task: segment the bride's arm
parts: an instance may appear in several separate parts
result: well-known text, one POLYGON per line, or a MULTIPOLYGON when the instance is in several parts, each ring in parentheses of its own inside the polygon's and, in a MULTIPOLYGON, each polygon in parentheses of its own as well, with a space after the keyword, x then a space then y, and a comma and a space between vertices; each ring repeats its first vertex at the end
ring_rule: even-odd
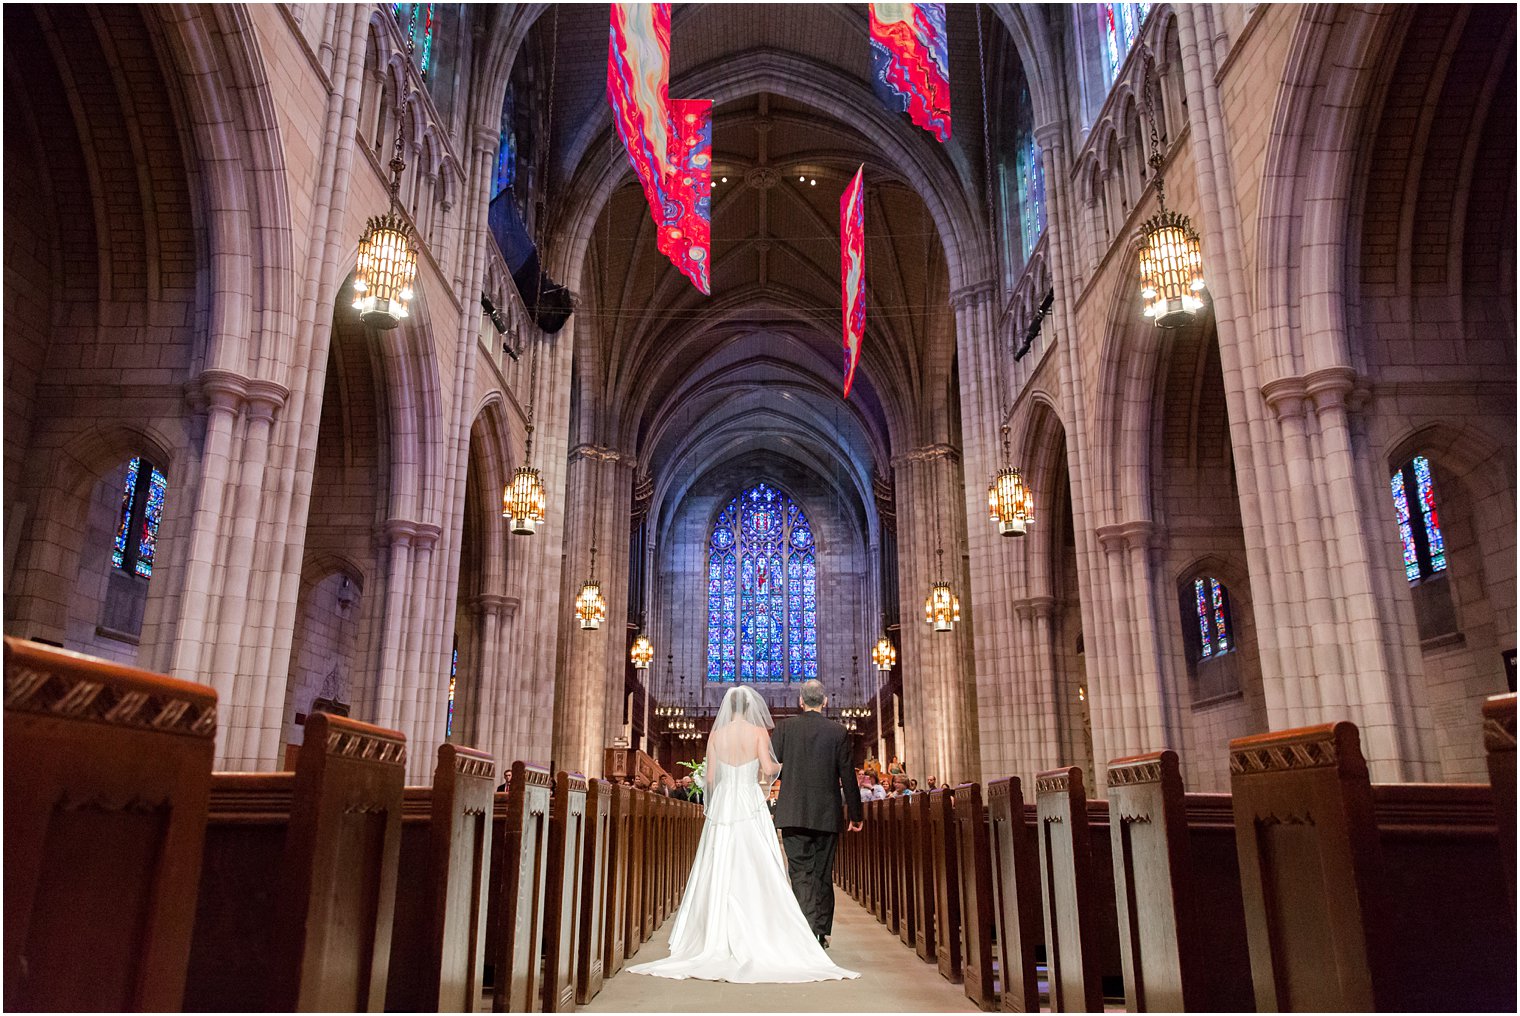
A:
POLYGON ((764 728, 757 728, 757 748, 756 753, 759 760, 759 774, 763 785, 768 785, 773 782, 780 770, 780 765, 773 750, 770 735, 764 728))

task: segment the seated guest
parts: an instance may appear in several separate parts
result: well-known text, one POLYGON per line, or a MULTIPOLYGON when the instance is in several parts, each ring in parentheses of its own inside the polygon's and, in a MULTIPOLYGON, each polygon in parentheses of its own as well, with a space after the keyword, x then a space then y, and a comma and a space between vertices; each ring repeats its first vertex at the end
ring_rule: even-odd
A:
POLYGON ((908 782, 909 791, 915 793, 919 791, 918 781, 915 779, 910 779, 908 782))

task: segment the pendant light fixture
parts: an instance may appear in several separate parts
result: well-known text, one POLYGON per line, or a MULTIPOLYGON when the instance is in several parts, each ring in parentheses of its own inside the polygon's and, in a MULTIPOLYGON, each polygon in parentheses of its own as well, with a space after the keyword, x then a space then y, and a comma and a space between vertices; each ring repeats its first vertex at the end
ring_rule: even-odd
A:
POLYGON ((592 523, 592 541, 590 551, 590 577, 585 580, 576 601, 575 611, 581 630, 597 631, 606 617, 606 603, 601 591, 600 582, 596 576, 597 538, 599 519, 599 489, 600 469, 598 465, 594 467, 593 485, 594 494, 591 501, 592 523))
POLYGON ((896 664, 898 656, 896 648, 890 638, 885 619, 885 611, 882 611, 882 633, 872 650, 871 655, 873 666, 880 672, 890 672, 896 664))
POLYGON ((1166 209, 1162 169, 1164 158, 1160 150, 1153 105, 1153 68, 1148 65, 1145 71, 1145 114, 1148 121, 1151 153, 1148 162, 1154 174, 1159 210, 1139 230, 1139 274, 1145 315, 1161 328, 1177 328, 1192 323, 1204 305, 1200 295, 1205 288, 1200 238, 1187 216, 1166 209))
MULTIPOLYGON (((398 195, 404 162, 404 126, 409 106, 409 95, 398 104, 394 152, 389 164, 392 175, 390 186, 390 208, 384 215, 371 217, 359 242, 353 285, 355 296, 353 305, 366 325, 381 330, 395 329, 408 315, 417 269, 417 256, 410 227, 400 212, 398 195)), ((413 43, 408 36, 408 57, 413 43)), ((399 88, 405 90, 407 86, 404 78, 399 88)))
POLYGON ((936 516, 936 555, 940 577, 932 586, 930 593, 925 602, 925 619, 936 632, 951 632, 960 620, 960 604, 948 580, 944 578, 943 561, 942 536, 938 516, 936 516))
MULTIPOLYGON (((684 715, 684 707, 677 702, 658 705, 654 710, 654 715, 662 719, 684 715)), ((673 654, 667 654, 667 675, 665 684, 673 689, 673 654)))
POLYGON ((545 520, 547 496, 539 470, 531 466, 531 458, 534 427, 534 401, 536 390, 538 342, 534 342, 530 357, 530 379, 526 409, 526 435, 523 464, 517 467, 510 482, 504 487, 502 516, 510 520, 511 532, 516 535, 532 535, 545 520))
MULTIPOLYGON (((1034 520, 1034 512, 1032 495, 1017 467, 1006 463, 994 478, 988 489, 989 511, 990 520, 997 524, 1001 536, 1023 537, 1034 520)), ((1004 458, 1005 463, 1012 462, 1009 447, 1009 429, 1006 424, 1002 427, 1004 458)))
POLYGON ((652 644, 646 633, 640 632, 634 640, 630 650, 630 659, 634 668, 640 670, 649 670, 654 653, 652 644))

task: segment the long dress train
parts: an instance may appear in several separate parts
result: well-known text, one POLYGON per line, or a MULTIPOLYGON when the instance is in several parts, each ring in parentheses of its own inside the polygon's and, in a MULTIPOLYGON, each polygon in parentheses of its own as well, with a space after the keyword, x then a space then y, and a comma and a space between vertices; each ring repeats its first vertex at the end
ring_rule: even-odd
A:
POLYGON ((790 887, 786 865, 759 780, 759 760, 732 767, 709 759, 709 768, 720 767, 706 811, 706 818, 698 849, 672 932, 669 958, 629 967, 631 972, 678 979, 694 978, 742 983, 795 983, 860 977, 832 963, 812 932, 790 887))

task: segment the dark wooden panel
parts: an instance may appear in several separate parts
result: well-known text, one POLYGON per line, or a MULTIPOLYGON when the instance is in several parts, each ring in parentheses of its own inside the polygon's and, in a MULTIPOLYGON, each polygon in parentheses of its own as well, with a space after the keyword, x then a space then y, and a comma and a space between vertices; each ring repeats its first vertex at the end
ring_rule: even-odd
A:
POLYGON ((216 722, 216 693, 212 689, 16 639, 4 639, 6 704, 4 725, 5 1007, 10 1010, 175 1010, 182 1002, 201 871, 216 722))

